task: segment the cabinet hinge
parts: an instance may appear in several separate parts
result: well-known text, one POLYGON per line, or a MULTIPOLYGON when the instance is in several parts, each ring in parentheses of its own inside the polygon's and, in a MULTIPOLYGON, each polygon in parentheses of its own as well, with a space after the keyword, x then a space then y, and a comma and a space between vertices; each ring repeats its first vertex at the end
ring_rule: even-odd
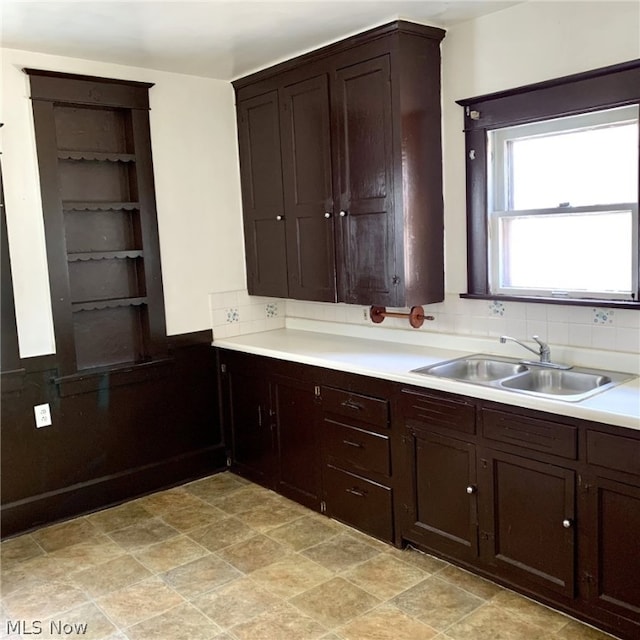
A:
POLYGON ((594 581, 594 576, 588 572, 586 570, 582 575, 582 581, 588 584, 592 584, 594 581))
POLYGON ((221 373, 227 373, 227 366, 225 363, 221 363, 220 368, 221 373))
POLYGON ((578 484, 579 490, 583 493, 588 493, 592 487, 592 486, 589 482, 584 480, 582 476, 583 475, 578 475, 578 484))
POLYGON ((400 282, 400 277, 396 275, 394 275, 392 279, 392 281, 394 285, 398 285, 400 282))
POLYGON ((226 460, 226 465, 227 467, 231 467, 232 463, 232 459, 230 455, 227 455, 226 460))
POLYGON ((322 513, 326 513, 327 508, 326 507, 326 503, 325 501, 321 501, 320 504, 320 512, 322 513))
POLYGON ((479 531, 479 536, 481 540, 490 540, 494 539, 494 535, 492 533, 484 531, 479 531))

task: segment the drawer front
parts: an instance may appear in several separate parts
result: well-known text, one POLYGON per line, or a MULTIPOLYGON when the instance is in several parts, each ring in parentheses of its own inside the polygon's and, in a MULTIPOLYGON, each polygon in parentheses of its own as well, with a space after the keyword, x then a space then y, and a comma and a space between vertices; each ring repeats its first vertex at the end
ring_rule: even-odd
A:
POLYGON ((325 491, 328 515, 353 526, 382 540, 393 541, 392 506, 392 493, 391 489, 363 478, 357 475, 336 468, 328 464, 325 468, 325 491))
POLYGON ((587 430, 587 463, 598 465, 613 470, 633 474, 640 476, 640 440, 595 431, 587 430))
POLYGON ((404 389, 401 396, 401 405, 405 422, 410 426, 442 427, 469 434, 475 434, 475 407, 471 404, 446 398, 424 394, 404 389))
POLYGON ((327 456, 364 472, 372 472, 386 476, 390 476, 390 453, 389 436, 372 432, 344 424, 326 417, 323 424, 323 442, 327 456))
POLYGON ((329 387, 323 387, 321 392, 323 411, 357 420, 379 428, 389 428, 389 401, 382 399, 376 398, 329 387))
POLYGON ((577 428, 569 426, 496 410, 484 409, 482 413, 482 428, 484 437, 488 439, 558 456, 569 459, 577 459, 577 428))

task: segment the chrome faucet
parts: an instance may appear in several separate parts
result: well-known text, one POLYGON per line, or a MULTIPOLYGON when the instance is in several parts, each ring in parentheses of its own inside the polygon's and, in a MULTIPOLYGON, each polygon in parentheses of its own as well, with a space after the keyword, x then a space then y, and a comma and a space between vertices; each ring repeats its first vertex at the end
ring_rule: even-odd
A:
POLYGON ((522 342, 512 337, 506 336, 500 336, 500 343, 505 344, 508 340, 516 343, 538 356, 539 356, 539 361, 522 361, 526 364, 535 364, 541 366, 559 369, 569 369, 573 368, 569 365, 558 364, 551 362, 550 348, 548 344, 540 340, 539 336, 535 335, 531 337, 539 346, 539 350, 536 350, 528 346, 522 342))

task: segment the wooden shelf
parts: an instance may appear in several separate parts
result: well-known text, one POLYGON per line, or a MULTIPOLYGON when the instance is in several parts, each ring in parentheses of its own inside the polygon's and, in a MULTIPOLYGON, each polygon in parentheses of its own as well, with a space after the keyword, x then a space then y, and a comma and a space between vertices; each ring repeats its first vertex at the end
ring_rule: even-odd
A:
POLYGON ((134 259, 143 257, 145 253, 141 250, 123 250, 119 251, 86 252, 71 253, 67 255, 67 261, 72 262, 96 260, 123 259, 134 259))
POLYGON ((95 161, 120 162, 135 162, 136 160, 135 154, 127 153, 95 152, 97 151, 83 150, 58 150, 57 155, 58 159, 64 160, 95 161))
POLYGON ((62 201, 62 207, 64 211, 107 211, 130 210, 138 210, 140 206, 139 202, 124 202, 106 201, 102 202, 96 201, 62 201))
POLYGON ((121 298, 101 300, 85 301, 71 304, 73 314, 74 313, 84 311, 100 310, 112 308, 135 306, 139 306, 147 304, 147 297, 134 297, 130 298, 121 298))

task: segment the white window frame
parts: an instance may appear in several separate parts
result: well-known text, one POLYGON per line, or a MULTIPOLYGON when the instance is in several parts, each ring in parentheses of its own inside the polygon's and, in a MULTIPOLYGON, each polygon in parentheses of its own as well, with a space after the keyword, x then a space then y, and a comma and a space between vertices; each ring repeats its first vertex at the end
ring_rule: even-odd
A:
MULTIPOLYGON (((634 300, 634 292, 638 291, 638 202, 607 203, 588 206, 572 206, 559 203, 557 207, 526 210, 517 210, 512 207, 512 197, 509 182, 510 169, 508 159, 508 145, 515 140, 559 132, 591 128, 621 122, 639 122, 639 105, 628 105, 620 108, 604 109, 598 111, 487 130, 487 240, 489 291, 492 295, 573 299, 634 300), (632 218, 632 268, 630 292, 622 292, 591 290, 557 290, 542 288, 521 288, 502 285, 501 238, 501 221, 506 218, 574 213, 581 214, 592 212, 613 212, 630 211, 632 218)), ((541 259, 544 255, 544 247, 541 247, 541 259)))

